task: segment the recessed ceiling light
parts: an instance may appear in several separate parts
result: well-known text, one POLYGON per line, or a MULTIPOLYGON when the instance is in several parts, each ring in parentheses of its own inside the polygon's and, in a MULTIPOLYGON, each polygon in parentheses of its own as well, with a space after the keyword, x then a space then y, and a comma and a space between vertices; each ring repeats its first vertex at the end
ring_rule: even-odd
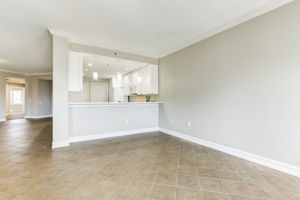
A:
POLYGON ((92 63, 88 63, 88 66, 93 66, 93 64, 92 63))
POLYGON ((129 67, 125 68, 126 71, 127 69, 127 71, 131 69, 127 68, 129 67))

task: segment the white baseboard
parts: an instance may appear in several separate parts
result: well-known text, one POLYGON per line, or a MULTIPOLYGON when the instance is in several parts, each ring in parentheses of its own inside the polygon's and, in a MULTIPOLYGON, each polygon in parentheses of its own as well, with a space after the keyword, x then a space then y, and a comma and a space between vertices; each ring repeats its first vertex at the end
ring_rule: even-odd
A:
POLYGON ((51 115, 44 115, 40 116, 26 116, 23 118, 28 119, 37 119, 50 118, 53 116, 51 115))
POLYGON ((52 144, 52 149, 58 148, 65 147, 69 146, 69 141, 53 141, 52 144))
POLYGON ((3 122, 7 120, 4 118, 2 119, 0 119, 0 122, 3 122))
POLYGON ((97 134, 93 135, 79 136, 70 137, 70 140, 69 138, 70 143, 81 142, 85 141, 89 141, 94 140, 107 138, 116 137, 130 135, 145 133, 150 132, 159 131, 159 128, 157 127, 152 128, 138 129, 132 130, 122 131, 106 133, 97 134))
POLYGON ((160 131, 167 134, 186 140, 192 142, 208 147, 213 149, 218 150, 231 155, 242 158, 246 160, 251 161, 264 166, 289 174, 295 176, 300 177, 300 168, 295 166, 290 165, 282 162, 277 161, 264 157, 250 153, 246 152, 233 148, 222 145, 208 141, 194 137, 178 132, 162 128, 160 128, 160 131))

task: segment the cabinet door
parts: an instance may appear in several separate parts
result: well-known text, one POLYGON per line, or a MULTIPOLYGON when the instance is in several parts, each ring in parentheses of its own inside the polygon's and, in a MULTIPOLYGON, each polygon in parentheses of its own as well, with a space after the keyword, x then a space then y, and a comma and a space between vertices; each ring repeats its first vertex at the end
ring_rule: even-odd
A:
POLYGON ((158 65, 151 65, 149 66, 150 68, 150 75, 151 73, 150 78, 151 76, 150 82, 151 80, 150 87, 150 93, 148 94, 159 94, 159 90, 158 86, 159 88, 158 80, 159 82, 158 77, 158 65))
POLYGON ((139 94, 147 94, 148 90, 147 92, 147 82, 149 77, 147 72, 147 68, 145 67, 138 69, 137 71, 137 75, 136 80, 137 78, 136 83, 137 81, 136 87, 138 95, 139 94))
POLYGON ((156 65, 148 65, 143 68, 144 69, 143 84, 143 94, 158 94, 158 66, 156 65))
POLYGON ((69 54, 69 68, 68 66, 69 74, 69 80, 68 78, 69 86, 69 91, 79 92, 83 90, 83 57, 82 53, 81 53, 70 51, 69 54))
POLYGON ((123 76, 124 86, 123 87, 124 95, 129 96, 130 94, 130 79, 129 74, 127 74, 123 76))

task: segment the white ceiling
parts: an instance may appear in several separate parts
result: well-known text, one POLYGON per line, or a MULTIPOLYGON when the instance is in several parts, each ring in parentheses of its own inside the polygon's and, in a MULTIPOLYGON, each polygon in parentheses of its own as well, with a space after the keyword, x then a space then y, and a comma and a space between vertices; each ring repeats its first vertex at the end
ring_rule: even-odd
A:
POLYGON ((77 0, 0 0, 0 69, 29 73, 36 73, 51 72, 51 43, 47 28, 52 28, 68 32, 72 34, 71 40, 82 43, 156 58, 163 56, 235 25, 293 0, 134 0, 87 0, 83 1, 77 0))
POLYGON ((137 69, 146 65, 148 64, 146 63, 138 62, 130 60, 123 59, 119 59, 114 57, 101 56, 97 55, 92 55, 86 54, 83 59, 84 67, 84 71, 85 77, 92 77, 93 72, 98 72, 99 76, 99 78, 103 78, 106 79, 111 78, 115 76, 117 76, 118 73, 123 74, 133 71, 137 69), (90 63, 93 66, 89 66, 90 63))

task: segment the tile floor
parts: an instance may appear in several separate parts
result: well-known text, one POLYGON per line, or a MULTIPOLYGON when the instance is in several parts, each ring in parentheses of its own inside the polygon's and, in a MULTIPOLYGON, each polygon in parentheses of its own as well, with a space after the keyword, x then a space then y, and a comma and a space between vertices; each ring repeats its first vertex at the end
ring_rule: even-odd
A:
POLYGON ((205 147, 194 144, 160 133, 152 133, 73 144, 67 148, 51 150, 51 120, 14 120, 0 123, 0 200, 7 200, 125 200, 296 200, 300 199, 300 179, 258 165, 205 147))

